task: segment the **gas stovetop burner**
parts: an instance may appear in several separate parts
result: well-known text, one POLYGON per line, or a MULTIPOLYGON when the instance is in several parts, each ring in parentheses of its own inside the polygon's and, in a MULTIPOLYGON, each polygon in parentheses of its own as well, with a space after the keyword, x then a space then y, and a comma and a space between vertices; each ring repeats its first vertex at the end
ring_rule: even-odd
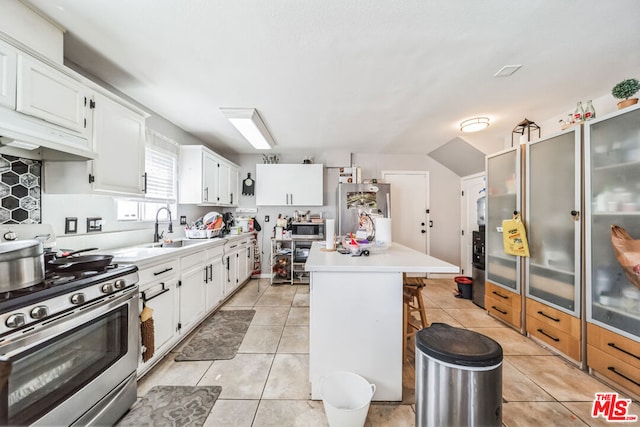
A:
POLYGON ((94 269, 82 271, 77 271, 65 272, 63 269, 47 268, 44 281, 52 281, 60 283, 64 283, 70 280, 90 277, 115 269, 119 268, 119 264, 111 264, 99 269, 94 269))
POLYGON ((43 301, 61 294, 72 292, 120 277, 137 271, 137 267, 133 265, 125 265, 111 264, 99 271, 94 270, 73 272, 47 271, 43 281, 32 286, 0 293, 0 314, 24 305, 27 305, 36 301, 43 301))

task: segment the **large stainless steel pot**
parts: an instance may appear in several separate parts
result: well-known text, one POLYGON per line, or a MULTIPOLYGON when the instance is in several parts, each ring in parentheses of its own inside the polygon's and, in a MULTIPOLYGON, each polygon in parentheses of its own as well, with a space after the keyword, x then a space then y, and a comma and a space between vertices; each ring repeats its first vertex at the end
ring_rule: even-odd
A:
POLYGON ((0 243, 0 292, 6 292, 31 286, 43 280, 45 269, 44 264, 43 247, 42 243, 36 240, 23 240, 25 241, 6 242, 0 243))

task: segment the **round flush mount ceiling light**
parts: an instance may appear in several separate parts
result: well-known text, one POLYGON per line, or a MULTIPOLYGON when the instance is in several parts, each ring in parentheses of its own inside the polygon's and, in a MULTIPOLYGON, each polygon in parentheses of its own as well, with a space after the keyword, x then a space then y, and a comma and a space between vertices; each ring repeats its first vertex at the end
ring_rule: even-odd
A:
POLYGON ((460 123, 460 130, 465 133, 476 132, 484 129, 489 126, 489 118, 485 117, 478 117, 466 120, 460 123))

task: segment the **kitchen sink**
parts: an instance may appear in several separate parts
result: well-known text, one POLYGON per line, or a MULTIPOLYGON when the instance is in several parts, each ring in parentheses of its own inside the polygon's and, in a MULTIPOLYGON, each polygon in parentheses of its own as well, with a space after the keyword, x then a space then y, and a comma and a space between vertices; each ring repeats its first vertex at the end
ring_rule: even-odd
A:
POLYGON ((185 239, 181 238, 167 242, 163 242, 149 243, 136 246, 142 248, 178 248, 190 246, 195 245, 209 241, 215 240, 220 238, 206 239, 185 239))
POLYGON ((212 240, 210 239, 182 239, 180 240, 174 240, 170 242, 164 242, 160 244, 160 247, 167 248, 177 248, 181 247, 190 246, 208 241, 212 240))

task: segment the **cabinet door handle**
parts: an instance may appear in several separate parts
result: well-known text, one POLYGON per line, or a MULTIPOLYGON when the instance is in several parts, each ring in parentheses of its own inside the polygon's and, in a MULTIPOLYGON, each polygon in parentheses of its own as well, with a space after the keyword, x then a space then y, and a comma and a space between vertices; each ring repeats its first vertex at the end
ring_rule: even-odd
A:
POLYGON ((286 193, 286 203, 288 206, 289 202, 289 193, 286 193))
POLYGON ((204 269, 204 282, 206 285, 209 281, 208 270, 208 266, 205 266, 204 269))
POLYGON ((143 193, 147 193, 148 174, 146 172, 142 175, 143 181, 143 186, 142 191, 143 193))
POLYGON ((211 263, 209 266, 209 281, 213 282, 213 273, 212 275, 213 266, 211 263))
POLYGON ((233 204, 233 193, 230 193, 230 203, 233 204))
POLYGON ((502 310, 495 306, 492 306, 492 309, 496 310, 498 312, 504 314, 502 315, 506 315, 509 313, 506 311, 502 310))
POLYGON ((205 193, 204 196, 204 200, 207 201, 208 201, 208 187, 205 187, 204 192, 205 193))
POLYGON ((540 329, 537 329, 538 332, 546 336, 556 342, 558 342, 561 340, 555 337, 554 337, 547 333, 543 330, 539 328, 540 329))
POLYGON ((640 387, 640 383, 617 371, 615 367, 609 366, 607 369, 612 372, 621 377, 640 387))
POLYGON ((633 357, 636 359, 640 360, 640 356, 634 354, 626 350, 619 347, 614 343, 611 342, 607 344, 607 345, 615 349, 633 357))
POLYGON ((499 293, 495 291, 493 291, 491 292, 501 298, 505 299, 509 299, 509 296, 506 296, 499 293))
POLYGON ((293 195, 291 192, 290 197, 290 204, 293 205, 293 195))
POLYGON ((560 319, 556 318, 553 317, 544 313, 544 312, 540 310, 540 311, 537 312, 538 314, 556 322, 560 322, 560 319))

